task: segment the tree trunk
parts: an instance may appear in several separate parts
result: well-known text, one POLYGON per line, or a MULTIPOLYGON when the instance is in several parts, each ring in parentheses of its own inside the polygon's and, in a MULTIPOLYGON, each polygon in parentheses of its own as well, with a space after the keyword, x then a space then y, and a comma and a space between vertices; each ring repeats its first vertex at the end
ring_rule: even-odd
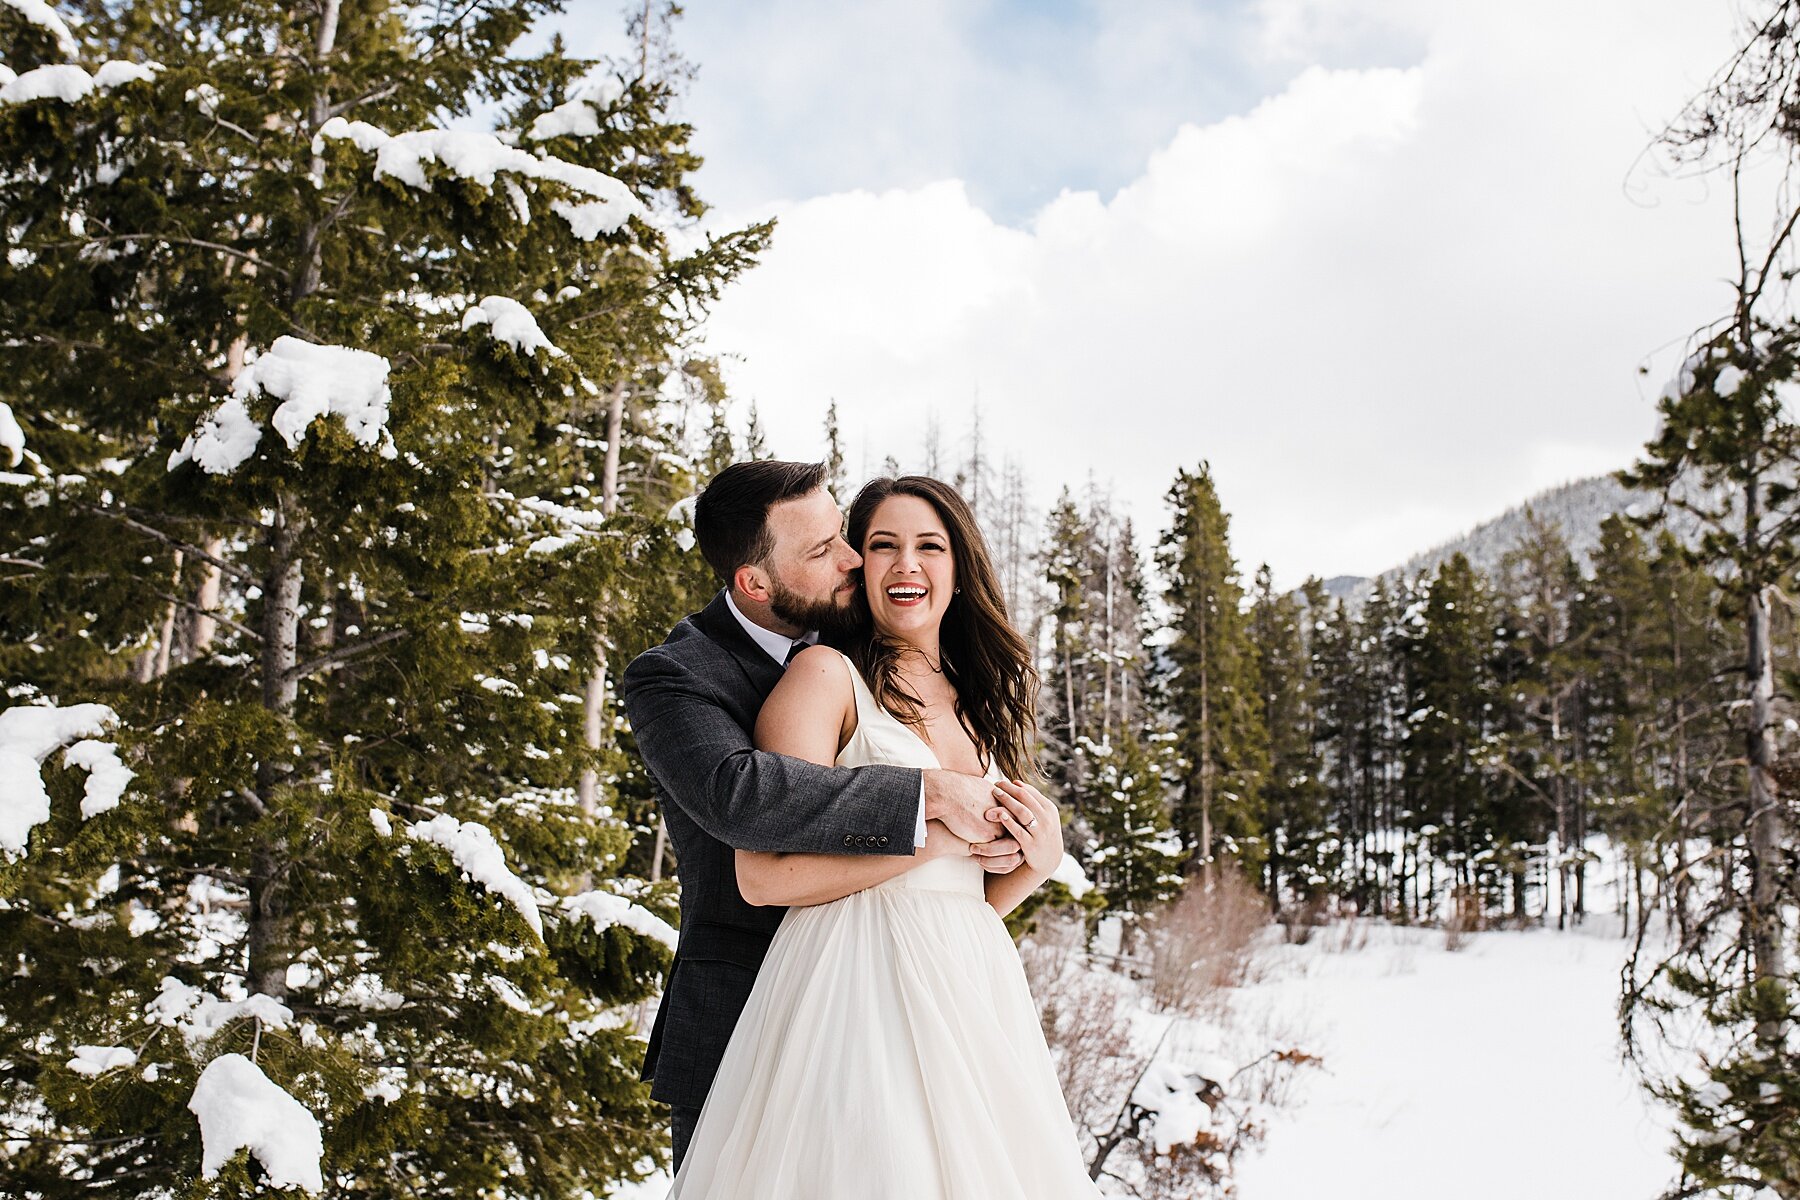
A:
MULTIPOLYGON (((272 526, 267 531, 269 559, 263 585, 262 699, 266 709, 284 719, 292 717, 298 696, 297 658, 303 564, 299 541, 306 521, 297 497, 284 491, 277 498, 272 526)), ((288 934, 285 883, 290 866, 288 845, 278 837, 261 840, 252 857, 249 881, 249 915, 247 937, 249 990, 279 998, 287 994, 286 973, 292 951, 288 934)), ((296 248, 298 261, 290 296, 297 303, 314 293, 320 284, 322 223, 311 223, 301 232, 296 248)), ((326 61, 335 47, 341 0, 323 0, 315 46, 314 69, 324 74, 326 61)), ((264 813, 292 773, 292 764, 265 758, 257 767, 257 805, 264 813)), ((317 133, 330 112, 330 88, 317 88, 309 115, 309 133, 317 133)), ((311 166, 314 179, 323 179, 322 156, 314 155, 311 166)))
POLYGON ((1208 619, 1208 597, 1202 597, 1199 604, 1200 624, 1199 632, 1200 755, 1199 772, 1201 796, 1201 826, 1199 847, 1203 888, 1210 893, 1214 883, 1212 832, 1212 808, 1213 768, 1211 746, 1210 693, 1210 623, 1208 619))
MULTIPOLYGON (((1774 777, 1775 747, 1769 730, 1773 722, 1774 677, 1770 638, 1770 612, 1768 588, 1758 588, 1749 598, 1747 661, 1747 678, 1750 696, 1747 748, 1749 775, 1748 863, 1751 874, 1751 891, 1746 926, 1752 952, 1754 979, 1784 981, 1785 969, 1784 923, 1779 896, 1782 826, 1777 782, 1774 777)), ((1774 1019, 1758 1023, 1757 1038, 1766 1047, 1779 1051, 1785 1040, 1784 1020, 1774 1019)))
MULTIPOLYGON (((194 661, 209 651, 217 630, 217 620, 206 614, 217 610, 220 600, 223 575, 220 568, 210 563, 203 563, 201 577, 194 594, 195 608, 187 644, 184 648, 184 661, 194 661)), ((203 548, 213 557, 221 557, 224 544, 223 539, 214 537, 206 541, 203 548)))
MULTIPOLYGON (((605 725, 605 701, 609 663, 602 611, 596 614, 598 626, 593 644, 594 666, 584 688, 583 720, 584 742, 590 751, 598 751, 604 743, 605 725)), ((619 383, 610 388, 605 451, 603 462, 601 498, 603 515, 610 517, 616 512, 618 500, 618 474, 625 384, 619 383)), ((593 816, 599 808, 599 778, 596 770, 591 766, 583 770, 578 783, 578 803, 584 815, 593 816)), ((652 881, 660 879, 661 843, 667 823, 659 822, 659 851, 652 869, 652 881)))
POLYGON ((1685 942, 1689 933, 1691 883, 1689 877, 1690 779, 1686 705, 1682 697, 1682 642, 1675 591, 1671 587, 1668 604, 1671 636, 1675 742, 1673 758, 1674 784, 1676 805, 1674 884, 1672 899, 1675 920, 1681 940, 1685 942))
MULTIPOLYGON (((298 680, 293 674, 297 659, 303 565, 298 546, 301 524, 297 502, 290 494, 281 495, 268 536, 269 566, 263 585, 262 699, 266 709, 284 718, 291 717, 297 700, 298 680)), ((253 854, 249 882, 248 989, 278 998, 286 994, 286 971, 291 954, 286 931, 285 881, 289 866, 286 842, 273 838, 260 843, 253 854)), ((257 765, 257 803, 265 813, 293 771, 290 763, 266 758, 257 765)))
POLYGON ((1104 592, 1105 620, 1101 734, 1102 743, 1110 746, 1113 727, 1113 684, 1115 653, 1114 576, 1113 530, 1109 527, 1105 550, 1105 571, 1104 592))

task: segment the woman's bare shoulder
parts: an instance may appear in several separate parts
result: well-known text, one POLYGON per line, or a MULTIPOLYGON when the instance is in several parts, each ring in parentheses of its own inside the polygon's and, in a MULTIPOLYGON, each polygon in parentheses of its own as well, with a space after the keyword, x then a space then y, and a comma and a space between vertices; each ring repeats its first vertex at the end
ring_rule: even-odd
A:
POLYGON ((778 689, 803 689, 810 693, 822 689, 833 695, 849 695, 852 686, 849 673, 854 668, 846 656, 834 648, 820 644, 809 647, 799 653, 787 667, 778 689))
POLYGON ((855 727, 856 704, 848 659, 836 650, 822 645, 810 647, 796 656, 765 703, 757 721, 756 740, 759 746, 797 754, 803 745, 810 749, 811 736, 820 732, 830 739, 833 755, 841 748, 855 727))
POLYGON ((770 703, 812 707, 834 702, 845 705, 854 704, 853 684, 849 673, 855 669, 846 656, 836 649, 822 645, 813 645, 804 650, 793 659, 769 699, 770 703))

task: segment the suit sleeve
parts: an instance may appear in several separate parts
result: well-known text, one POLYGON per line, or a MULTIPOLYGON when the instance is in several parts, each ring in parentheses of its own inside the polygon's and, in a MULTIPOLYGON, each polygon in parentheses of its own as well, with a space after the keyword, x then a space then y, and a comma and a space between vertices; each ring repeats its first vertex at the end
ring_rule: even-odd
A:
POLYGON ((912 855, 921 794, 921 770, 880 764, 853 768, 824 767, 796 758, 755 749, 751 737, 727 711, 707 682, 659 647, 634 659, 621 681, 622 701, 644 762, 667 796, 709 835, 735 849, 763 852, 912 855))

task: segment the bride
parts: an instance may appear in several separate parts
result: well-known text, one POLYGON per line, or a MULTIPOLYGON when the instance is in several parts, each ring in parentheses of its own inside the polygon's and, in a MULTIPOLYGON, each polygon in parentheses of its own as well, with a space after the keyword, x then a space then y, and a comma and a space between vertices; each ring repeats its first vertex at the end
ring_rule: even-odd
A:
POLYGON ((753 904, 792 905, 776 934, 702 1111, 672 1195, 690 1200, 1049 1200, 1100 1195, 1088 1178, 1015 948, 1001 919, 1055 870, 1063 854, 1058 812, 1025 778, 1029 774, 1035 680, 1028 644, 1008 623, 991 560, 971 510, 953 488, 932 478, 912 476, 869 483, 850 508, 848 538, 863 558, 862 632, 801 652, 760 712, 757 747, 828 765, 890 764, 962 771, 994 780, 995 819, 1020 843, 1026 861, 1008 876, 988 876, 969 855, 967 846, 936 821, 917 856, 892 859, 897 875, 873 887, 850 876, 859 860, 846 856, 736 852, 739 889, 753 904))

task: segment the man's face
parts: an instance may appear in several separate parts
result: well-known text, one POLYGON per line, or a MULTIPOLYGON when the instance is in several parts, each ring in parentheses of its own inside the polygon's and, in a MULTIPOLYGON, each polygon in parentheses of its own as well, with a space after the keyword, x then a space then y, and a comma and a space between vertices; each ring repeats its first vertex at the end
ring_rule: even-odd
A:
POLYGON ((861 558, 842 537, 842 515, 828 491, 821 489, 771 507, 768 523, 775 547, 762 568, 770 583, 770 608, 777 617, 802 629, 830 629, 851 613, 856 584, 852 573, 861 565, 861 558))

